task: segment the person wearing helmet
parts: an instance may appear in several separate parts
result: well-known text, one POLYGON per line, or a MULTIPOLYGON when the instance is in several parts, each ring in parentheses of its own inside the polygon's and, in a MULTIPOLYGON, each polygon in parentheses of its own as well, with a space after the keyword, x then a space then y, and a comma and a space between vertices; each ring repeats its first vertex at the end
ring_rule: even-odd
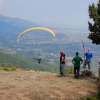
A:
POLYGON ((91 59, 93 55, 92 54, 90 51, 90 48, 88 48, 87 52, 85 54, 86 60, 85 58, 84 66, 83 67, 85 71, 86 69, 87 64, 88 65, 88 69, 90 72, 91 68, 91 59))

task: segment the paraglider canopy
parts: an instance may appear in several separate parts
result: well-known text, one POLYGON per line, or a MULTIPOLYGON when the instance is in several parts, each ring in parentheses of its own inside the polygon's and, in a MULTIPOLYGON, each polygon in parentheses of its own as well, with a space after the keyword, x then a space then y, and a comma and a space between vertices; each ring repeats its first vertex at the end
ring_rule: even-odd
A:
POLYGON ((44 27, 32 27, 34 28, 29 28, 20 33, 17 39, 17 43, 19 39, 23 34, 25 34, 27 32, 34 30, 44 30, 50 32, 55 38, 55 34, 54 31, 51 30, 51 29, 44 27))
MULTIPOLYGON (((21 36, 26 33, 30 31, 38 30, 42 30, 47 31, 53 35, 55 38, 55 34, 54 31, 48 28, 44 27, 32 27, 34 28, 29 28, 20 33, 18 37, 17 38, 17 42, 18 42, 21 36)), ((38 58, 38 62, 40 65, 41 61, 41 58, 38 58)))

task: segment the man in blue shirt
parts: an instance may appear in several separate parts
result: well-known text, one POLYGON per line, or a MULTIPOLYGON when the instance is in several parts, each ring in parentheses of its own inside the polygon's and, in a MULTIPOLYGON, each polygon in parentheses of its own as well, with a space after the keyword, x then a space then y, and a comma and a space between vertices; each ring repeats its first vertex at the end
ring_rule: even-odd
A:
POLYGON ((85 53, 85 57, 86 57, 84 64, 84 68, 83 66, 84 70, 86 69, 86 65, 88 65, 88 69, 90 72, 91 68, 91 59, 93 55, 92 54, 90 51, 90 47, 88 50, 89 51, 85 53))

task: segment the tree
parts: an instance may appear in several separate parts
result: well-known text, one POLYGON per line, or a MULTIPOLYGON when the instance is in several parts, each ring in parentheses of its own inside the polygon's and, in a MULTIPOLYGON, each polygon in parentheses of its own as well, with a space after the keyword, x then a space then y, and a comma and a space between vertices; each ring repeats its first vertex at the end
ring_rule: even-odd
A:
POLYGON ((91 4, 93 5, 89 5, 89 9, 88 10, 89 14, 89 18, 94 20, 92 21, 95 23, 90 23, 88 20, 88 24, 89 26, 88 27, 90 32, 88 38, 92 40, 92 43, 97 45, 100 44, 100 0, 99 0, 97 4, 97 5, 96 7, 94 3, 91 4))

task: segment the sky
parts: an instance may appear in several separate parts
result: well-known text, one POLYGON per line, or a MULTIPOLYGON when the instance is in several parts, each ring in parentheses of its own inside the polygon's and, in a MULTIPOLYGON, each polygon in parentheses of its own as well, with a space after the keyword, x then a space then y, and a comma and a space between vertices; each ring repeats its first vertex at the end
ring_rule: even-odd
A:
POLYGON ((84 29, 88 30, 88 21, 92 21, 89 18, 88 8, 89 4, 95 3, 93 4, 97 5, 98 1, 99 0, 0 0, 0 15, 2 15, 10 17, 18 18, 31 21, 40 25, 50 27, 61 28, 65 29, 63 28, 69 29, 67 28, 74 29, 84 29))

